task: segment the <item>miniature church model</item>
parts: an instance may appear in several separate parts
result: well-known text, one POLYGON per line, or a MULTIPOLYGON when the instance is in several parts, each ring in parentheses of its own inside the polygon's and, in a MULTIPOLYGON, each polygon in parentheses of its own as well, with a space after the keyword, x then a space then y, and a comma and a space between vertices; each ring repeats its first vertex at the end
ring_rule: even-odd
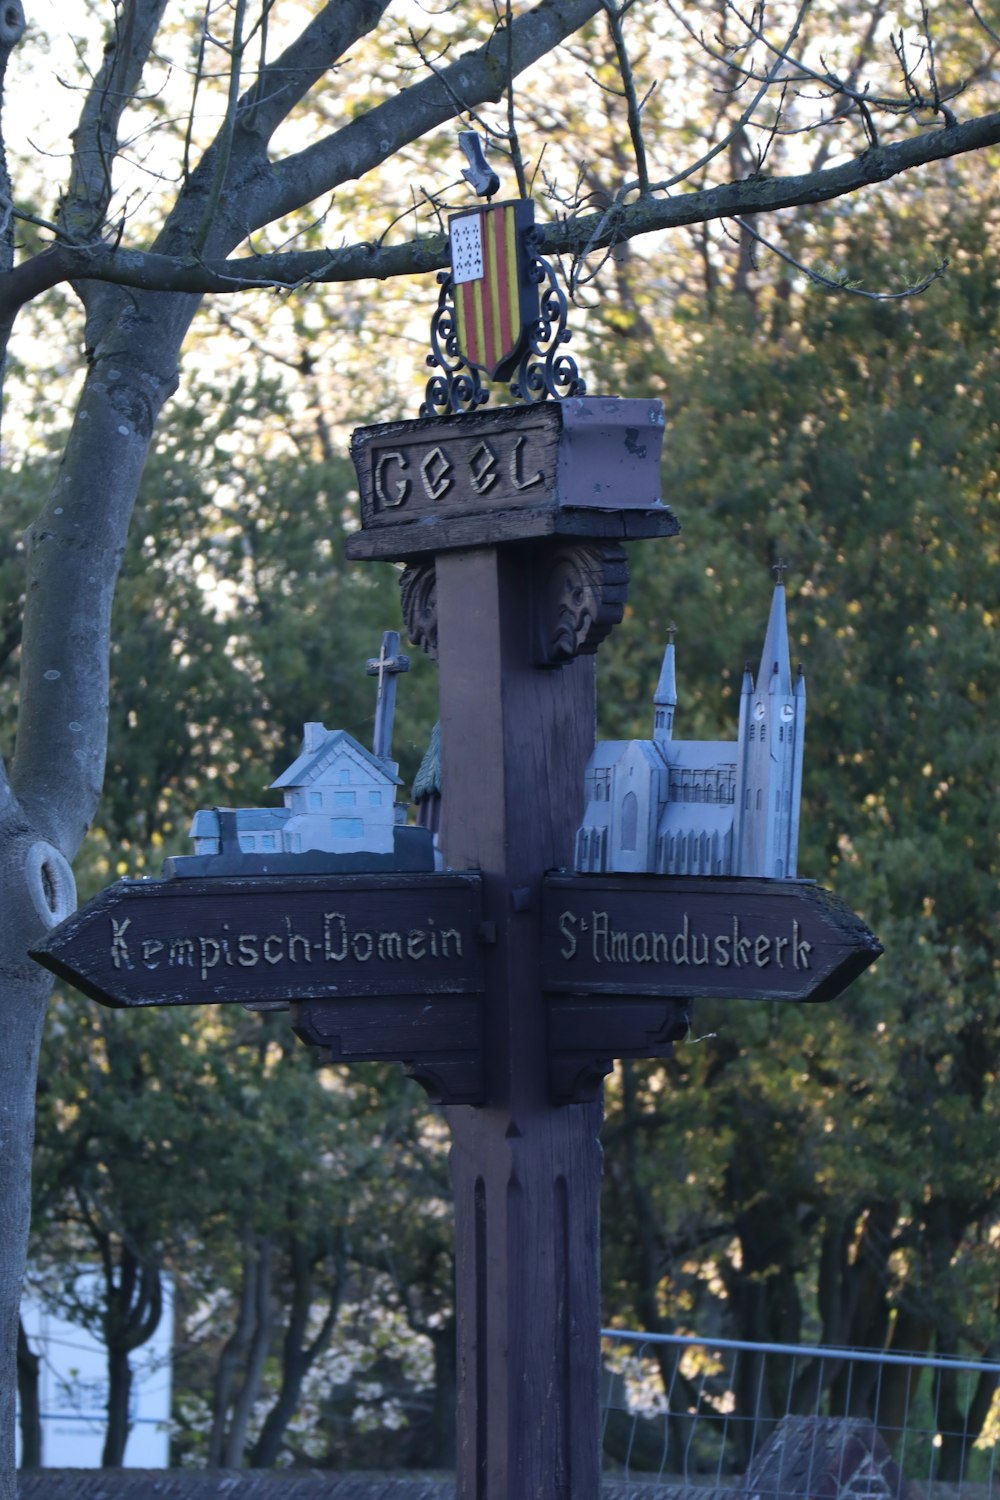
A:
POLYGON ((789 657, 784 588, 780 578, 774 593, 756 682, 748 664, 743 675, 737 741, 683 741, 672 738, 676 696, 673 631, 667 644, 654 697, 653 739, 598 742, 585 772, 585 816, 577 834, 575 868, 582 872, 646 872, 670 875, 739 875, 781 879, 794 877, 796 868, 805 719, 805 686, 801 666, 793 682, 789 657))

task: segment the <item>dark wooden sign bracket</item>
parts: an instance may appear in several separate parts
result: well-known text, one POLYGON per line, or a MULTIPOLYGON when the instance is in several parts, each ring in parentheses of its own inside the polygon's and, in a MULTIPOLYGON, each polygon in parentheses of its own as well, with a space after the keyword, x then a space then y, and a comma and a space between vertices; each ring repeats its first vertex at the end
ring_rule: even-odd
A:
MULTIPOLYGON (((230 1003, 289 1008, 297 1034, 338 1061, 395 1058, 448 1110, 455 1205, 458 1336, 458 1500, 597 1500, 600 1490, 599 1234, 601 1083, 616 1057, 665 1057, 689 1027, 692 995, 828 999, 875 957, 879 946, 853 914, 807 882, 569 874, 595 724, 594 652, 624 611, 627 571, 620 542, 628 536, 670 536, 678 525, 657 494, 662 412, 656 403, 575 397, 565 401, 385 425, 355 433, 353 449, 361 491, 362 529, 349 540, 350 556, 403 561, 402 602, 410 639, 439 658, 443 801, 440 837, 447 873, 362 867, 354 855, 333 857, 328 870, 258 876, 197 878, 118 882, 50 936, 38 959, 92 996, 114 1005, 230 1003)), ((383 653, 371 668, 382 680, 404 660, 383 653)))

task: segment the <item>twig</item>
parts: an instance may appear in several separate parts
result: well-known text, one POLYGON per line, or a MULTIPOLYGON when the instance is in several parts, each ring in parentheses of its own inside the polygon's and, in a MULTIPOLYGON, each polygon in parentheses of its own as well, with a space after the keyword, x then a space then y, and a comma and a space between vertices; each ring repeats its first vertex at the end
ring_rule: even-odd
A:
POLYGON ((793 45, 797 38, 804 18, 812 0, 801 0, 791 29, 783 46, 770 49, 776 52, 775 62, 770 70, 759 83, 757 91, 730 131, 699 159, 680 172, 651 186, 651 191, 667 191, 685 181, 708 165, 714 158, 727 149, 732 142, 750 123, 760 102, 776 81, 793 45))
POLYGON ((620 12, 614 0, 602 0, 608 19, 609 28, 614 45, 627 106, 628 125, 636 164, 637 178, 640 196, 645 196, 651 191, 647 159, 641 121, 642 106, 638 100, 631 61, 625 41, 620 12))
POLYGON ((875 301, 886 301, 901 300, 921 294, 946 273, 950 262, 946 258, 920 281, 897 292, 877 292, 867 291, 844 280, 837 280, 813 269, 764 237, 746 219, 734 217, 732 221, 757 244, 773 253, 788 265, 802 273, 810 282, 827 290, 842 292, 875 301))
POLYGON ((510 154, 516 177, 519 196, 525 199, 528 195, 527 183, 516 120, 516 98, 514 84, 513 51, 513 26, 512 0, 506 0, 507 88, 507 137, 510 154))
POLYGON ((241 85, 241 67, 244 47, 243 30, 247 0, 235 0, 235 10, 233 22, 233 39, 226 113, 215 144, 217 155, 212 178, 201 222, 192 242, 192 253, 199 257, 204 250, 216 216, 229 166, 235 129, 241 85))

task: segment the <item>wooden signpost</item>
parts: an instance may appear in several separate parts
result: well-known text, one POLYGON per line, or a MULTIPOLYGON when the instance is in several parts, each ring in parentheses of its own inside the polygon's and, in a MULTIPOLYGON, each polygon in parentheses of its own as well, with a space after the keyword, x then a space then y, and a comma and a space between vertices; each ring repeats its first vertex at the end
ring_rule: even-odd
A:
MULTIPOLYGON (((114 1006, 217 1003, 289 1008, 297 1033, 338 1060, 399 1059, 448 1111, 455 1206, 458 1337, 457 1489, 459 1500, 597 1500, 600 1488, 599 1230, 601 1082, 616 1057, 664 1057, 689 1028, 692 995, 800 1001, 830 999, 879 953, 877 941, 845 907, 807 882, 570 874, 595 721, 593 653, 623 612, 627 572, 620 541, 679 530, 657 489, 663 414, 657 402, 588 397, 565 353, 565 309, 551 271, 533 253, 528 208, 519 204, 510 232, 527 236, 517 255, 517 285, 540 288, 533 316, 517 327, 515 289, 494 207, 461 217, 462 286, 480 280, 479 302, 445 278, 432 335, 432 376, 422 418, 359 430, 352 441, 361 497, 361 529, 348 539, 349 556, 403 561, 402 602, 410 639, 439 659, 443 800, 440 841, 447 873, 358 870, 302 873, 118 882, 54 933, 35 957, 89 995, 114 1006), (517 371, 514 393, 535 403, 484 413, 479 369, 517 371), (491 353, 488 309, 503 334, 491 353)), ((369 664, 385 696, 401 663, 394 651, 369 664)), ((384 725, 376 755, 390 755, 384 725)))

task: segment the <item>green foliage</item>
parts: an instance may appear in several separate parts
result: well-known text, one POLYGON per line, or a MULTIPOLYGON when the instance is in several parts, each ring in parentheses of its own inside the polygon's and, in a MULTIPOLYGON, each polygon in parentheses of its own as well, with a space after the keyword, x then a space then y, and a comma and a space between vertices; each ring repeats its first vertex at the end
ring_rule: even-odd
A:
MULTIPOLYGON (((952 272, 916 302, 881 304, 813 293, 760 296, 753 319, 729 305, 651 361, 668 394, 665 489, 685 528, 677 543, 634 547, 629 620, 601 652, 602 734, 649 734, 649 700, 669 619, 678 621, 678 737, 732 736, 742 660, 759 652, 775 558, 788 558, 792 648, 806 664, 808 703, 800 872, 836 888, 880 936, 887 951, 874 970, 827 1009, 699 1003, 692 1040, 668 1066, 637 1069, 634 1087, 611 1092, 608 1202, 626 1234, 608 1243, 605 1302, 617 1319, 745 1336, 985 1352, 997 1338, 995 1288, 989 1280, 1000 1206, 995 1089, 998 1034, 995 829, 989 809, 1000 775, 986 687, 999 666, 997 453, 1000 395, 989 374, 1000 329, 1000 242, 989 210, 950 221, 952 272), (643 1222, 656 1250, 643 1256, 643 1222)), ((911 205, 901 215, 881 209, 839 226, 841 262, 882 284, 924 225, 911 205)))

